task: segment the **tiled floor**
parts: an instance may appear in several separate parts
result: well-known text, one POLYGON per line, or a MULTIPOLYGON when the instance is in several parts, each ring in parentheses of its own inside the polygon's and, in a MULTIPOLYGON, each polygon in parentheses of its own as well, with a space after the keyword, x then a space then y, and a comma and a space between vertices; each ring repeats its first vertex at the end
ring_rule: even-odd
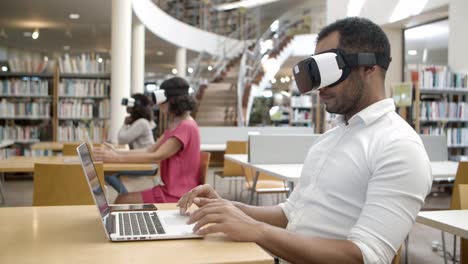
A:
MULTIPOLYGON (((444 263, 441 251, 432 251, 432 244, 435 242, 441 244, 441 232, 435 229, 418 224, 414 224, 410 234, 409 253, 410 263, 417 264, 435 264, 444 263)), ((33 186, 31 177, 8 176, 7 179, 4 183, 4 188, 6 199, 6 203, 2 206, 32 206, 32 198, 33 186)), ((125 183, 130 192, 144 189, 153 186, 153 178, 149 177, 135 177, 137 178, 124 179, 125 183)), ((434 208, 444 208, 448 207, 450 199, 446 196, 441 196, 428 198, 425 207, 434 208)), ((218 179, 216 186, 219 193, 224 197, 228 199, 234 199, 233 193, 229 193, 229 185, 228 181, 218 179)), ((263 195, 260 199, 260 205, 272 205, 277 201, 277 197, 270 195, 263 195)), ((447 245, 449 252, 453 252, 453 235, 446 234, 447 245)), ((109 194, 109 198, 112 202, 116 196, 116 192, 111 188, 107 188, 110 190, 109 194)), ((213 183, 213 169, 209 169, 209 183, 213 183)), ((401 263, 405 263, 404 258, 405 254, 403 250, 402 257, 403 259, 401 263)), ((243 192, 244 202, 247 197, 247 193, 243 192)), ((280 197, 281 201, 285 197, 280 197)))

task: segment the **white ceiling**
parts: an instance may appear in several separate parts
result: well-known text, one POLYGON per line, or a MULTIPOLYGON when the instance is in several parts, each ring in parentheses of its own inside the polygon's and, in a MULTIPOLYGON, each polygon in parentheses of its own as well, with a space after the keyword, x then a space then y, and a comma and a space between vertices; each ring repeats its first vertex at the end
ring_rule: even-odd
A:
MULTIPOLYGON (((69 53, 98 52, 104 55, 109 54, 111 33, 111 6, 112 0, 82 0, 78 1, 70 0, 17 0, 13 1, 1 0, 0 15, 0 46, 43 53, 46 55, 61 54, 65 53, 64 46, 70 46, 69 53), (31 37, 25 37, 23 32, 31 32, 37 28, 40 32, 40 37, 34 41, 31 37), (77 20, 68 19, 69 13, 78 13, 81 17, 77 20), (6 37, 2 37, 2 30, 6 33, 6 37)), ((169 73, 174 66, 176 47, 152 34, 147 31, 146 38, 146 72, 169 73), (159 56, 155 53, 162 51, 165 55, 159 56)), ((259 7, 257 14, 263 30, 282 14, 292 7, 309 1, 303 0, 283 0, 259 7)), ((188 51, 187 59, 195 58, 196 53, 188 51)))

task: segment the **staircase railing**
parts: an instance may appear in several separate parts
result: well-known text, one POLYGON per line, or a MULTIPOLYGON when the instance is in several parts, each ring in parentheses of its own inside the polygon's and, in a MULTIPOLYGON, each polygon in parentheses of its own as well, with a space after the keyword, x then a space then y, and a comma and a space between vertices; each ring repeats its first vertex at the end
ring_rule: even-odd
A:
POLYGON ((244 49, 240 65, 237 85, 238 93, 238 102, 237 106, 238 126, 248 125, 248 116, 253 103, 253 97, 251 94, 252 86, 259 82, 262 75, 268 74, 272 79, 281 65, 275 65, 279 68, 269 73, 264 71, 264 67, 269 59, 273 60, 269 62, 274 62, 275 56, 279 53, 287 38, 291 38, 294 32, 289 33, 294 28, 306 23, 304 16, 297 15, 297 9, 287 12, 271 24, 269 28, 257 39, 254 46, 250 49, 244 49))

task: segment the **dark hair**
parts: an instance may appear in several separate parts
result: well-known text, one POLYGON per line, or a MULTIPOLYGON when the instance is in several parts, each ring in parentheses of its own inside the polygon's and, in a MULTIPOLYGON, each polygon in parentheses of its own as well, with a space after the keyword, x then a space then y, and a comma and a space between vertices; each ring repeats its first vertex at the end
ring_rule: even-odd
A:
POLYGON ((172 97, 171 97, 167 99, 168 107, 168 112, 176 116, 182 116, 185 112, 190 111, 195 111, 197 107, 197 101, 193 96, 189 95, 180 95, 172 97))
POLYGON ((132 123, 138 119, 140 118, 144 118, 151 122, 153 118, 152 103, 149 97, 145 95, 140 93, 137 93, 130 96, 135 99, 135 105, 131 107, 130 114, 131 118, 132 116, 132 123))
POLYGON ((164 81, 160 86, 160 89, 162 89, 166 91, 166 96, 169 97, 181 95, 188 95, 188 91, 190 86, 188 82, 184 79, 180 77, 174 77, 164 81))
MULTIPOLYGON (((380 26, 365 18, 355 17, 350 17, 348 18, 340 19, 322 29, 318 34, 317 41, 318 42, 335 32, 339 32, 339 41, 338 48, 343 49, 346 53, 367 52, 371 53, 378 52, 383 53, 386 57, 390 57, 390 44, 386 35, 383 31, 380 26)), ((381 70, 385 72, 385 68, 381 70)))

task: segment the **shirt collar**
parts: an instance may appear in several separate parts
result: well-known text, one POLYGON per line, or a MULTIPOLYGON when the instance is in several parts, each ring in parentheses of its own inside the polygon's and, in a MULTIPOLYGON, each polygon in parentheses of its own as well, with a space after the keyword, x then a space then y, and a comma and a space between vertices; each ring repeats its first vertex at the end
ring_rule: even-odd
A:
MULTIPOLYGON (((358 122, 358 120, 361 120, 367 125, 371 124, 382 116, 388 113, 388 112, 395 111, 395 104, 393 98, 388 98, 379 101, 367 107, 356 114, 349 119, 347 123, 352 124, 358 122)), ((338 115, 336 119, 334 120, 333 124, 341 124, 345 123, 344 115, 338 115)))

